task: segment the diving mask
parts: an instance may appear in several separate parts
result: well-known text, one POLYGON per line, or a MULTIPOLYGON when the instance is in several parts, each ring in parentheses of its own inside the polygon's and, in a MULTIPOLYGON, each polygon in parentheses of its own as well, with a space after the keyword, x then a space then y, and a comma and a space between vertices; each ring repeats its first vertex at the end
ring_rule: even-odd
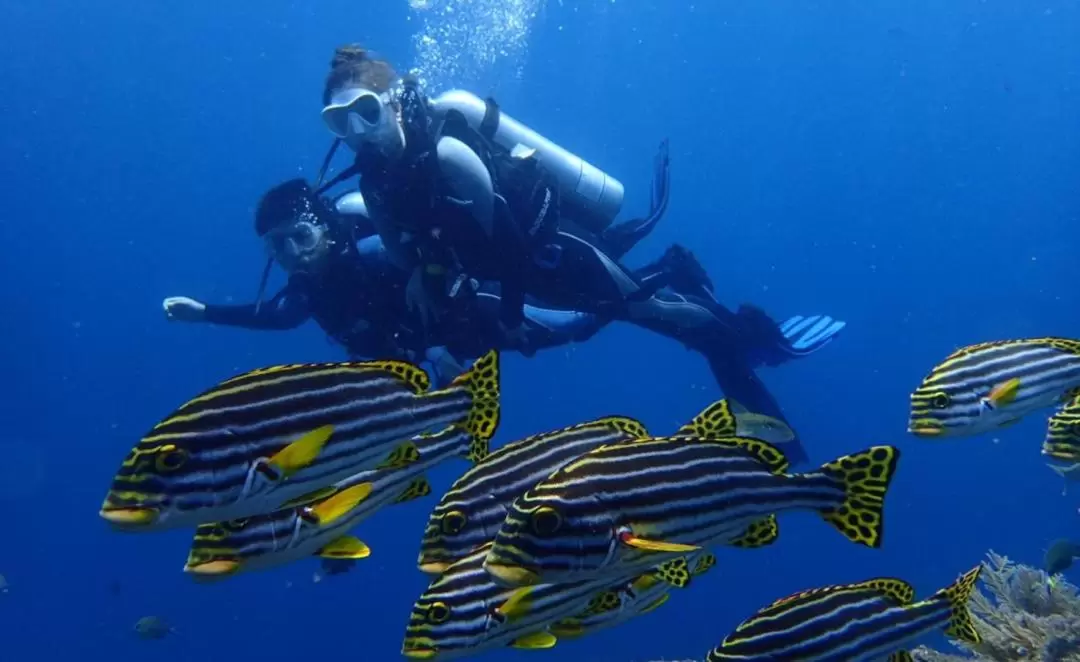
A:
POLYGON ((314 255, 322 242, 326 229, 322 224, 311 220, 299 220, 293 223, 273 229, 264 235, 264 240, 268 252, 284 262, 294 262, 314 255))
POLYGON ((340 91, 332 97, 330 102, 321 113, 322 119, 332 133, 355 150, 363 144, 381 145, 397 141, 397 135, 400 131, 393 109, 390 104, 392 96, 388 93, 379 94, 364 88, 350 87, 340 91))

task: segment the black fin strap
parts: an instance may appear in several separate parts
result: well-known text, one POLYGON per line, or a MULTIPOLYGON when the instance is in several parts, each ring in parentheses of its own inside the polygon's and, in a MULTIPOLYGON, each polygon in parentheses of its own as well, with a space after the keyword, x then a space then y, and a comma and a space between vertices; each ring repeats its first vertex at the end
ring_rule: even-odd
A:
POLYGON ((257 293, 254 311, 257 316, 259 313, 262 305, 269 276, 271 270, 274 262, 272 257, 267 259, 267 260, 262 273, 257 293))

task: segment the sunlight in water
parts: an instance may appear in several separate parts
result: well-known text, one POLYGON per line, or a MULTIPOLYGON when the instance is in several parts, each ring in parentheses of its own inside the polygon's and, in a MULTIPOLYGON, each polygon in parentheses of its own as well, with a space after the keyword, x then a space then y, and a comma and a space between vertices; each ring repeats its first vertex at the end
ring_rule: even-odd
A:
POLYGON ((421 25, 414 36, 415 59, 413 71, 432 93, 455 87, 471 87, 483 84, 490 85, 500 77, 509 76, 516 80, 520 77, 526 57, 530 28, 544 0, 409 0, 411 19, 421 25))

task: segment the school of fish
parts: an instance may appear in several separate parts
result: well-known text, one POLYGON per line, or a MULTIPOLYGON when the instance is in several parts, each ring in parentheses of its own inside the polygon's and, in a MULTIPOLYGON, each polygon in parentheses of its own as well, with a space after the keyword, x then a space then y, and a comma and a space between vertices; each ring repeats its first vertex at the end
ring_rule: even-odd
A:
MULTIPOLYGON (((542 649, 624 623, 657 609, 724 561, 715 555, 722 547, 759 548, 779 540, 778 514, 809 510, 851 542, 875 549, 883 544, 885 504, 902 453, 892 445, 867 445, 809 471, 792 471, 783 449, 796 435, 786 424, 723 399, 711 404, 681 428, 660 437, 632 417, 608 416, 490 447, 500 421, 500 357, 490 351, 444 388, 433 390, 424 369, 401 360, 270 366, 231 377, 190 400, 152 427, 124 458, 100 507, 100 517, 122 533, 194 528, 184 570, 199 581, 218 580, 307 558, 358 560, 373 553, 353 530, 383 507, 429 496, 428 470, 454 457, 471 465, 439 499, 418 536, 418 568, 432 578, 407 618, 401 654, 416 661, 464 658, 497 648, 542 649)), ((900 579, 884 577, 802 590, 758 610, 704 654, 708 660, 907 661, 914 641, 931 630, 974 643, 980 639, 966 606, 979 577, 979 565, 934 594, 916 602, 914 588, 900 579)), ((1055 406, 1041 449, 1061 475, 1080 465, 1080 341, 1051 337, 981 343, 958 349, 933 368, 911 395, 908 433, 928 439, 969 436, 1001 429, 1038 410, 1055 406)))

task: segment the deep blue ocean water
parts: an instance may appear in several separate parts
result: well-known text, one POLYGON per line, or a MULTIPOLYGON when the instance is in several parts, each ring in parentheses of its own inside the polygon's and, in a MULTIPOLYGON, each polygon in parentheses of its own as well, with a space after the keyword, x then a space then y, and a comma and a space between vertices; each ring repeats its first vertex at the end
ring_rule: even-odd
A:
MULTIPOLYGON (((165 295, 243 302, 253 297, 264 253, 252 233, 252 208, 263 189, 292 176, 313 177, 330 139, 318 116, 322 79, 334 46, 356 40, 401 64, 429 66, 433 85, 496 93, 504 110, 624 181, 626 216, 647 206, 651 157, 661 138, 671 139, 674 189, 668 217, 628 260, 640 265, 675 240, 692 248, 710 271, 724 303, 755 302, 777 316, 823 312, 850 322, 842 337, 818 355, 763 373, 817 463, 877 442, 897 444, 905 454, 887 504, 886 541, 880 551, 855 547, 810 513, 782 516, 780 541, 761 551, 720 550, 718 568, 658 611, 627 625, 543 653, 493 652, 488 660, 561 659, 622 662, 699 657, 760 605, 802 588, 885 575, 902 576, 927 595, 980 561, 989 548, 1037 564, 1051 539, 1077 533, 1080 486, 1066 493, 1038 455, 1045 420, 1037 415, 999 433, 945 442, 918 441, 904 433, 909 393, 932 365, 961 344, 1012 337, 1078 334, 1076 249, 1080 235, 1080 5, 1065 0, 811 1, 477 0, 452 17, 399 0, 217 3, 0 1, 0 279, 0 348, 4 369, 0 414, 0 569, 10 588, 0 595, 0 658, 6 662, 136 658, 159 662, 301 659, 396 660, 410 606, 426 583, 415 567, 416 544, 435 497, 381 512, 360 531, 375 553, 349 574, 313 582, 314 560, 213 585, 196 585, 182 572, 189 532, 133 536, 111 532, 96 513, 117 463, 139 436, 183 400, 224 377, 265 364, 341 358, 315 326, 278 334, 166 323, 160 307, 165 295), (479 18, 484 6, 509 8, 468 40, 424 42, 423 36, 479 18), (178 631, 159 642, 138 638, 130 628, 145 615, 160 615, 178 631), (506 50, 494 63, 465 48, 506 50)), ((506 355, 501 441, 607 414, 634 415, 658 432, 673 429, 720 395, 698 355, 637 329, 615 325, 589 342, 528 358, 506 355)), ((443 490, 465 466, 448 462, 432 477, 443 490)))

